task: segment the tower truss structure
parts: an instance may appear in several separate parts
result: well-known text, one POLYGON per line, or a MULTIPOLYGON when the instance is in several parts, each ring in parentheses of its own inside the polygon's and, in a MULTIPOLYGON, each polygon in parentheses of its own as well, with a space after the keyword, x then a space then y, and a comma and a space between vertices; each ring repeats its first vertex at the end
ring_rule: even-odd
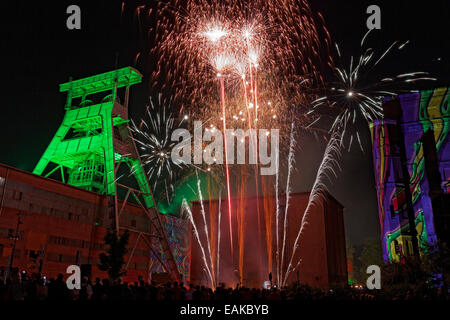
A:
MULTIPOLYGON (((165 259, 158 258, 174 280, 181 281, 180 274, 169 242, 159 215, 157 205, 151 190, 129 127, 128 111, 129 95, 130 86, 142 82, 142 76, 137 70, 131 67, 123 68, 81 79, 60 84, 60 92, 67 92, 64 118, 56 133, 34 169, 33 173, 47 177, 59 171, 62 181, 71 185, 106 195, 108 199, 108 213, 114 217, 113 227, 118 234, 121 228, 119 218, 131 194, 144 211, 157 233, 165 259), (119 183, 118 173, 119 167, 126 165, 136 180, 138 187, 133 188, 123 183, 119 183), (119 188, 127 191, 123 204, 119 209, 117 196, 119 188), (123 103, 119 101, 119 90, 124 90, 123 103)), ((154 249, 150 248, 152 252, 157 253, 154 249)))

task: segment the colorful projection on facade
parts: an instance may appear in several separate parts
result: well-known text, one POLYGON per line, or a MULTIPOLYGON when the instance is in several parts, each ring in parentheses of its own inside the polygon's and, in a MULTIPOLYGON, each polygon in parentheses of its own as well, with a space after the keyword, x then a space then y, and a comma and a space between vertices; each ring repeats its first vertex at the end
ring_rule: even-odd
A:
MULTIPOLYGON (((188 220, 167 215, 161 215, 160 218, 163 225, 175 259, 180 273, 184 282, 189 281, 190 251, 189 231, 190 231, 188 220)), ((167 272, 161 265, 154 254, 152 252, 152 258, 153 264, 150 269, 150 273, 158 273, 167 272)), ((158 238, 153 237, 152 242, 154 248, 160 248, 159 253, 164 262, 166 258, 160 246, 158 238)))
MULTIPOLYGON (((432 130, 434 138, 440 175, 442 180, 441 185, 443 192, 450 193, 450 143, 449 139, 450 123, 449 88, 439 88, 434 90, 430 90, 398 96, 402 112, 399 123, 403 135, 408 169, 410 180, 409 186, 411 191, 413 208, 415 213, 415 221, 419 246, 422 253, 426 250, 426 244, 432 244, 436 239, 433 222, 433 211, 431 199, 429 195, 430 187, 425 168, 424 144, 421 139, 428 130, 432 130)), ((404 183, 400 183, 402 175, 399 147, 392 142, 392 128, 397 125, 397 121, 386 117, 381 120, 377 120, 371 125, 371 129, 376 187, 384 257, 385 261, 401 261, 404 255, 412 254, 412 246, 409 231, 404 183)), ((389 113, 385 109, 385 114, 389 113)))

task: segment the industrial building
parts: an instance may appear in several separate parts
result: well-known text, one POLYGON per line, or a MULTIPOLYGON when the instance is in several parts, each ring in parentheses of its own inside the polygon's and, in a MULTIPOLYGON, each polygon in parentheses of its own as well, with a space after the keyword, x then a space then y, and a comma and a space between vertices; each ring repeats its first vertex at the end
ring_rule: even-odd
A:
POLYGON ((104 238, 107 229, 114 230, 118 235, 126 229, 131 232, 126 265, 127 275, 125 279, 136 281, 139 276, 147 280, 154 271, 165 272, 171 280, 185 281, 186 255, 178 249, 185 247, 182 236, 187 234, 185 221, 159 214, 129 127, 128 110, 130 87, 142 81, 142 75, 134 68, 126 67, 108 72, 60 84, 60 92, 66 92, 65 114, 59 127, 31 174, 8 166, 0 165, 0 232, 1 254, 0 264, 5 272, 17 268, 51 277, 64 272, 70 264, 80 265, 83 274, 93 277, 102 276, 97 267, 99 253, 105 251, 104 238), (126 179, 129 175, 122 172, 130 173, 134 180, 126 179))
POLYGON ((437 240, 448 242, 450 233, 450 117, 449 94, 448 88, 438 88, 433 90, 428 90, 400 95, 395 99, 386 99, 383 105, 383 118, 372 123, 371 129, 376 187, 383 254, 386 262, 401 262, 408 256, 414 255, 418 257, 426 252, 430 246, 435 244, 437 240))
MULTIPOLYGON (((105 251, 104 236, 114 221, 114 216, 107 215, 107 200, 106 196, 76 187, 51 179, 38 176, 28 172, 4 165, 0 165, 0 266, 3 272, 8 270, 13 255, 13 267, 31 274, 36 272, 48 278, 55 277, 60 273, 64 273, 69 265, 80 265, 83 274, 92 278, 106 278, 107 274, 98 269, 99 254, 105 251), (14 252, 13 243, 17 234, 14 252)), ((159 238, 142 208, 129 202, 125 203, 119 200, 118 205, 123 208, 120 218, 121 230, 130 230, 129 250, 125 257, 127 272, 124 281, 137 281, 139 277, 147 281, 152 274, 167 272, 162 266, 166 261, 159 261, 161 254, 158 243, 159 238)), ((160 214, 160 217, 167 231, 172 231, 169 237, 176 259, 180 260, 180 267, 188 268, 188 264, 183 252, 178 249, 177 242, 183 241, 183 234, 187 234, 185 220, 160 214)))
POLYGON ((306 219, 307 223, 298 242, 298 248, 292 256, 294 243, 298 235, 304 213, 309 201, 310 192, 291 193, 287 213, 285 195, 279 197, 279 206, 277 210, 274 195, 267 195, 259 198, 259 206, 257 197, 231 198, 233 216, 231 220, 231 230, 228 216, 227 201, 220 201, 220 212, 219 209, 219 200, 204 201, 205 216, 203 218, 201 203, 193 202, 192 213, 201 243, 204 247, 202 251, 194 232, 191 236, 191 261, 190 278, 192 283, 210 285, 211 279, 205 266, 203 251, 215 284, 224 283, 228 286, 234 286, 239 283, 248 287, 261 287, 265 281, 269 281, 269 273, 272 273, 272 283, 277 285, 277 270, 281 270, 284 275, 292 257, 292 269, 285 283, 287 285, 297 281, 315 287, 326 288, 336 284, 347 284, 347 266, 343 210, 343 206, 327 192, 312 206, 306 219), (276 216, 277 212, 279 220, 278 245, 279 258, 277 260, 277 247, 276 216), (205 237, 205 218, 208 231, 208 238, 205 237), (233 236, 233 245, 231 248, 230 231, 233 236), (214 268, 211 267, 210 250, 214 268), (282 251, 283 241, 285 245, 284 255, 282 251), (286 216, 286 229, 284 227, 286 216))

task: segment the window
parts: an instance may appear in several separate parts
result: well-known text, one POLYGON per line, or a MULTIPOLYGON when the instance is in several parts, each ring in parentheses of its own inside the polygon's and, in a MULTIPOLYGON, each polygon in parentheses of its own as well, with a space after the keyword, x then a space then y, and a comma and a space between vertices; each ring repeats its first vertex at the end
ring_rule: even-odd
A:
POLYGON ((390 207, 391 219, 394 219, 395 215, 396 215, 395 210, 393 205, 391 203, 390 207))
POLYGON ((58 262, 62 262, 63 258, 63 256, 64 255, 60 254, 58 256, 58 262))
POLYGON ((70 211, 68 214, 68 219, 71 220, 75 221, 79 221, 80 215, 71 213, 70 211))
POLYGON ((131 225, 132 227, 136 227, 136 220, 134 219, 131 220, 131 225))
POLYGON ((22 192, 15 190, 14 189, 13 195, 13 199, 16 200, 22 200, 22 192))
POLYGON ((29 253, 29 257, 32 259, 37 259, 39 255, 39 252, 38 251, 30 250, 29 253))
POLYGON ((395 253, 398 254, 400 253, 400 248, 397 240, 394 240, 394 245, 395 253))

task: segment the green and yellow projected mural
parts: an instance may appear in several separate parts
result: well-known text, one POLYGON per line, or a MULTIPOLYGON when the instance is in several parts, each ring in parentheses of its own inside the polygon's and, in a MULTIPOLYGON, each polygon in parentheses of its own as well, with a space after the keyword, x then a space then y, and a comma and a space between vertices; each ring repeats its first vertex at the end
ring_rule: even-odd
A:
MULTIPOLYGON (((407 163, 410 179, 409 184, 413 209, 415 213, 415 224, 420 251, 424 251, 428 244, 435 242, 436 238, 433 221, 433 211, 431 199, 429 195, 429 183, 426 176, 424 152, 424 147, 421 138, 427 131, 432 130, 436 148, 440 174, 442 179, 442 191, 450 194, 450 145, 449 141, 450 121, 449 93, 446 87, 398 96, 402 113, 400 120, 400 125, 404 140, 407 163)), ((382 242, 385 261, 401 261, 403 255, 413 254, 408 223, 406 194, 403 186, 399 181, 402 175, 396 147, 392 142, 389 133, 389 127, 395 125, 396 120, 385 118, 374 122, 371 126, 373 149, 373 154, 382 242)))
MULTIPOLYGON (((411 236, 407 233, 409 233, 409 226, 406 224, 400 226, 396 229, 391 232, 386 233, 386 242, 388 250, 389 261, 402 262, 405 254, 407 255, 413 253, 413 249, 411 243, 411 236)), ((425 219, 424 214, 422 210, 420 210, 415 219, 415 224, 419 242, 419 246, 422 251, 426 250, 426 246, 428 242, 425 224, 425 219)))

